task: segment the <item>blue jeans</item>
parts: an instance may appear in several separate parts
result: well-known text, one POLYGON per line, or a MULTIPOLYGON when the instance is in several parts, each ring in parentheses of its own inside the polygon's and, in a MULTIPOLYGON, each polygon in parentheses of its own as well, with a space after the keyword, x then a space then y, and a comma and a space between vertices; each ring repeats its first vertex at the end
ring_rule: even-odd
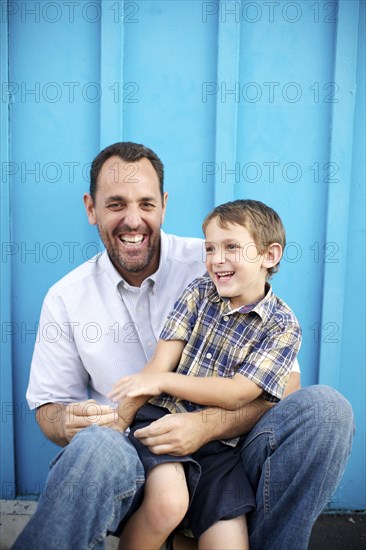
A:
MULTIPOLYGON (((242 451, 243 464, 255 493, 257 509, 248 516, 251 550, 306 550, 313 524, 335 490, 345 469, 351 446, 354 430, 352 409, 347 400, 334 390, 325 386, 311 386, 292 394, 269 411, 257 424, 247 436, 242 451)), ((116 531, 120 522, 127 514, 135 493, 144 480, 143 470, 135 450, 126 437, 110 429, 92 426, 79 433, 54 461, 36 512, 13 546, 13 550, 71 550, 102 549, 105 535, 116 531)))

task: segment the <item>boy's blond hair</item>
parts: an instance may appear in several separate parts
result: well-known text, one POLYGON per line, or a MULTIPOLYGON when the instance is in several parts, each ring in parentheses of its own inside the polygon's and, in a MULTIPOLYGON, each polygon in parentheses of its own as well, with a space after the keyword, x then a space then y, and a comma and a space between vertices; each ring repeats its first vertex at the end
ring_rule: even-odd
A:
MULTIPOLYGON (((206 233, 206 229, 208 225, 213 219, 217 219, 218 225, 222 228, 227 229, 229 223, 243 226, 248 230, 252 237, 259 254, 264 254, 268 249, 269 245, 275 243, 279 243, 284 251, 286 243, 286 236, 284 227, 278 214, 271 208, 260 201, 250 200, 236 200, 218 206, 211 212, 205 218, 202 225, 203 232, 206 233)), ((279 270, 279 261, 278 264, 268 269, 268 279, 279 270)))

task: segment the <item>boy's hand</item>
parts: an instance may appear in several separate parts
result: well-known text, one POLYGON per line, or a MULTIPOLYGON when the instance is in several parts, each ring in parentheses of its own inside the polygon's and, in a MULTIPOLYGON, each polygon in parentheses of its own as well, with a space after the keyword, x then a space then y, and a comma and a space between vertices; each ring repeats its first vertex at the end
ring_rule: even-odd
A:
POLYGON ((120 401, 125 397, 152 396, 160 395, 163 391, 162 380, 163 382, 163 374, 156 374, 141 373, 129 376, 123 378, 117 382, 108 396, 112 401, 120 401))

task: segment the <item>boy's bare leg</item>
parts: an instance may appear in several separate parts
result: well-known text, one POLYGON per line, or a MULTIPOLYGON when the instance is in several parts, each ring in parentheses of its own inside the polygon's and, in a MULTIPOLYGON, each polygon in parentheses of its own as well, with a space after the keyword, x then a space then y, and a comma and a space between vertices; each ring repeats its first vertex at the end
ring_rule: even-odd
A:
POLYGON ((226 549, 235 550, 249 550, 249 543, 246 519, 244 515, 228 520, 222 520, 217 522, 204 532, 201 536, 198 542, 198 546, 199 550, 222 550, 226 549))
POLYGON ((167 463, 156 466, 150 471, 145 484, 145 492, 143 502, 139 508, 128 521, 120 537, 119 550, 159 550, 167 537, 181 521, 184 517, 188 508, 189 496, 183 465, 179 463, 167 463))

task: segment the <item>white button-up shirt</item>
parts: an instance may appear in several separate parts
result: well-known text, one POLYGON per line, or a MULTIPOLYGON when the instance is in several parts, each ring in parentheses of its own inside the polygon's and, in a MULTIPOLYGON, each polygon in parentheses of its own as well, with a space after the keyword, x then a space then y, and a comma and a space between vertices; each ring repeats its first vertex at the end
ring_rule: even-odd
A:
POLYGON ((200 239, 184 238, 162 233, 160 264, 158 270, 138 287, 131 287, 115 269, 106 252, 101 254, 72 271, 52 287, 44 300, 32 362, 27 398, 31 410, 50 401, 66 404, 91 398, 102 404, 112 404, 106 396, 118 379, 129 374, 138 372, 151 357, 166 318, 187 285, 194 279, 205 274, 203 243, 200 239))

